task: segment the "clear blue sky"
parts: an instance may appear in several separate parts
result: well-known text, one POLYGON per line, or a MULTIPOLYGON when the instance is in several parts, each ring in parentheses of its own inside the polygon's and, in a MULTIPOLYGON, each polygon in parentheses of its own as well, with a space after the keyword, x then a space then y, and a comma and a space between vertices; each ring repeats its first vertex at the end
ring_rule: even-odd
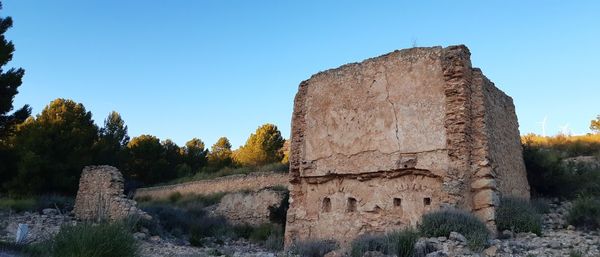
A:
POLYGON ((319 71, 415 45, 422 46, 465 44, 471 49, 473 65, 480 68, 501 89, 514 98, 522 134, 530 132, 541 133, 541 121, 547 116, 546 134, 554 134, 566 123, 573 134, 587 133, 590 120, 600 113, 600 1, 594 1, 440 1, 304 1, 173 1, 121 0, 88 1, 74 0, 39 1, 35 0, 5 0, 1 16, 13 16, 15 26, 6 34, 17 46, 12 65, 26 68, 26 75, 15 105, 30 104, 36 114, 54 98, 68 98, 83 103, 99 125, 112 109, 120 112, 128 125, 131 137, 146 133, 181 144, 194 137, 200 137, 209 147, 219 136, 228 136, 236 148, 260 125, 268 122, 278 125, 284 136, 289 137, 292 102, 299 82, 319 71))

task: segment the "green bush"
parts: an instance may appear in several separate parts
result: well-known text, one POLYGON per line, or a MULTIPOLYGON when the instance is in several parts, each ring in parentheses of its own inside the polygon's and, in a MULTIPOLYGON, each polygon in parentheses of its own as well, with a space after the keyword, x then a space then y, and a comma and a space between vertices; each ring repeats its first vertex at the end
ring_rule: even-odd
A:
POLYGON ((182 198, 182 194, 179 192, 175 192, 173 193, 172 193, 168 196, 168 200, 173 203, 174 203, 181 199, 182 198))
POLYGON ((408 257, 413 256, 415 249, 415 244, 419 236, 415 230, 409 229, 405 230, 397 231, 382 235, 363 235, 354 240, 351 245, 351 251, 350 253, 352 257, 360 257, 365 253, 369 251, 377 251, 387 255, 394 255, 400 257, 408 257))
POLYGON ((268 248, 277 250, 282 249, 283 245, 283 229, 281 225, 277 224, 266 223, 258 226, 244 225, 238 225, 231 227, 230 235, 231 237, 242 238, 248 239, 253 242, 263 244, 268 248))
POLYGON ((203 239, 207 237, 216 237, 221 238, 222 236, 226 236, 231 235, 231 227, 223 217, 219 216, 214 217, 212 216, 207 216, 201 219, 193 221, 190 230, 190 243, 195 246, 203 246, 203 239))
POLYGON ((289 171, 289 164, 285 164, 280 162, 276 162, 274 163, 268 164, 261 166, 260 166, 255 170, 258 172, 273 172, 284 173, 289 171))
POLYGON ((333 240, 310 240, 308 241, 303 241, 295 242, 290 249, 292 253, 296 254, 302 257, 322 257, 326 254, 330 252, 339 248, 337 242, 333 240))
POLYGON ((534 206, 526 200, 512 197, 502 197, 500 205, 496 210, 496 223, 499 231, 509 230, 516 233, 525 232, 531 232, 541 236, 542 228, 542 218, 534 206))
POLYGON ((6 210, 6 211, 10 210, 16 212, 30 211, 34 211, 36 206, 36 200, 32 198, 17 199, 9 198, 4 198, 0 199, 0 210, 6 210))
POLYGON ((536 209, 538 213, 543 214, 549 213, 550 211, 550 202, 548 199, 544 198, 534 198, 530 200, 531 205, 536 209))
POLYGON ((472 214, 464 211, 453 209, 445 209, 426 214, 422 217, 422 221, 418 228, 421 234, 428 237, 438 237, 443 236, 448 237, 451 232, 457 232, 463 235, 467 238, 470 249, 477 251, 483 250, 487 246, 489 237, 489 232, 485 224, 472 214))
POLYGON ((167 206, 160 206, 156 206, 148 207, 143 207, 142 209, 153 217, 153 218, 158 220, 160 227, 169 233, 175 236, 181 236, 188 233, 189 229, 190 221, 193 217, 183 210, 179 208, 175 208, 167 206))
POLYGON ((140 204, 140 206, 167 205, 175 207, 187 208, 191 208, 204 207, 212 205, 219 203, 222 198, 226 193, 222 192, 207 195, 191 194, 187 194, 183 195, 178 192, 174 192, 165 199, 155 200, 152 197, 148 196, 136 198, 136 199, 140 204))
POLYGON ((589 195, 600 196, 600 170, 583 165, 571 164, 565 164, 563 160, 568 157, 583 155, 591 155, 600 153, 600 136, 598 135, 568 137, 562 136, 539 138, 535 136, 529 135, 523 138, 523 156, 526 167, 528 180, 531 187, 532 195, 539 196, 566 198, 570 199, 582 194, 589 195))
POLYGON ((74 199, 71 197, 62 196, 58 195, 41 195, 43 196, 28 198, 0 198, 0 210, 11 210, 16 212, 31 211, 29 212, 41 211, 46 208, 58 208, 60 211, 65 212, 72 210, 74 202, 74 199))
POLYGON ((280 229, 278 225, 271 224, 267 223, 266 223, 252 229, 252 232, 249 237, 250 240, 256 242, 263 242, 267 240, 270 235, 274 233, 274 231, 280 229))
POLYGON ((122 223, 104 223, 96 225, 82 223, 74 226, 64 226, 56 236, 49 240, 32 246, 28 251, 31 256, 68 257, 132 257, 139 256, 139 248, 137 243, 127 226, 122 223))
POLYGON ((568 223, 579 228, 588 229, 596 229, 600 228, 600 201, 596 198, 587 196, 578 198, 574 202, 572 207, 569 211, 567 218, 568 223))
POLYGON ((274 228, 266 239, 264 243, 265 247, 268 249, 278 251, 283 250, 284 244, 284 231, 282 227, 280 226, 275 226, 274 228))

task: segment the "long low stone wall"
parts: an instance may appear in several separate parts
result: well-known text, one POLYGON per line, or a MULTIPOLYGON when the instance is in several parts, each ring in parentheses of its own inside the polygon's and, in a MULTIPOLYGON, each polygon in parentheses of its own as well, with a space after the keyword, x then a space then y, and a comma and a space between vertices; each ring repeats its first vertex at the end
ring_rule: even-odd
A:
POLYGON ((289 178, 287 173, 257 172, 248 174, 232 175, 209 180, 202 180, 183 183, 179 184, 160 186, 136 189, 135 198, 148 197, 154 199, 163 199, 168 197, 174 193, 178 192, 183 195, 190 194, 207 195, 222 192, 234 192, 244 190, 251 190, 256 191, 264 188, 276 186, 289 186, 289 178))

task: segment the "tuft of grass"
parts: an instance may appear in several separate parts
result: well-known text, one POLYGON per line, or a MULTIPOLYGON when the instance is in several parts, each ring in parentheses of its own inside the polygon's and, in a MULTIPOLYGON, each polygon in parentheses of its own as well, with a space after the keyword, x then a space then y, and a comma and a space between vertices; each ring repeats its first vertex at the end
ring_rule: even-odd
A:
POLYGON ((489 231, 485 225, 485 224, 472 214, 461 210, 453 209, 445 209, 436 211, 426 214, 422 217, 422 221, 418 228, 422 235, 429 237, 438 237, 443 236, 448 237, 451 232, 457 232, 467 237, 469 249, 476 251, 481 251, 487 246, 489 237, 489 231))
POLYGON ((589 196, 578 197, 573 203, 573 205, 569 212, 567 218, 568 223, 578 228, 594 230, 600 228, 600 201, 596 198, 589 196))
POLYGON ((550 212, 550 200, 549 200, 545 198, 534 198, 530 200, 531 205, 536 209, 538 213, 542 214, 546 214, 550 212))
POLYGON ((139 248, 138 244, 129 230, 123 223, 103 223, 95 225, 84 223, 72 226, 64 226, 56 236, 44 242, 33 245, 27 251, 30 256, 69 257, 134 257, 139 256, 139 248))
POLYGON ((302 257, 322 257, 326 254, 330 252, 339 248, 338 243, 333 240, 311 240, 307 241, 303 241, 295 242, 290 249, 291 252, 302 257))
POLYGON ((516 233, 525 232, 532 232, 539 236, 542 231, 542 218, 535 207, 526 200, 512 197, 502 197, 500 205, 496 210, 496 223, 499 231, 509 230, 516 233))
POLYGON ((268 249, 278 251, 283 250, 284 246, 284 231, 282 227, 280 226, 275 226, 273 230, 272 229, 270 233, 264 242, 264 246, 268 249))
POLYGON ((400 257, 409 257, 414 255, 415 251, 415 244, 419 236, 418 232, 412 229, 407 229, 389 233, 384 235, 364 235, 360 236, 352 242, 350 254, 353 257, 360 257, 369 251, 377 251, 387 255, 394 255, 400 257))

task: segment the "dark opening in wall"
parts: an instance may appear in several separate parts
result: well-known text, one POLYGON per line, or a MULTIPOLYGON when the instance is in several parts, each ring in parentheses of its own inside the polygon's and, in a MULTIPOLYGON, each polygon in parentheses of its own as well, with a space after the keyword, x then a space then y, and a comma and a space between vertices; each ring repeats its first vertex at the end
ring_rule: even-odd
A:
POLYGON ((431 205, 431 198, 427 197, 423 199, 423 202, 425 206, 431 205))
POLYGON ((326 197, 323 199, 322 206, 322 212, 330 212, 331 210, 331 202, 330 198, 326 197))
POLYGON ((393 202, 394 207, 401 207, 402 202, 401 198, 395 198, 394 197, 393 202))
POLYGON ((355 198, 349 197, 347 203, 347 212, 355 212, 357 208, 357 200, 355 198))

